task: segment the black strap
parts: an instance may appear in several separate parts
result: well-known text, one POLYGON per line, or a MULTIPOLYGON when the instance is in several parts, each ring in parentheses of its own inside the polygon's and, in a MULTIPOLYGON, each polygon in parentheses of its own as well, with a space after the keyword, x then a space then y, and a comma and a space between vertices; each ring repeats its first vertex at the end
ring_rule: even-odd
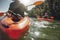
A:
POLYGON ((5 24, 2 24, 3 27, 8 28, 9 28, 9 26, 5 24))

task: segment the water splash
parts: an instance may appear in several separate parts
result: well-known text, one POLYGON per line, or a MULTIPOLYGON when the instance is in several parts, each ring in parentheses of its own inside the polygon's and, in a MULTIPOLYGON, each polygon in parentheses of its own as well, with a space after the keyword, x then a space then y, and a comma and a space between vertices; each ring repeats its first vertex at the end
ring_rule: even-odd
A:
POLYGON ((33 21, 37 19, 33 18, 31 20, 30 18, 31 24, 29 31, 28 30, 29 34, 26 36, 32 40, 35 40, 35 38, 43 38, 47 35, 45 34, 44 34, 41 32, 40 31, 41 26, 43 28, 49 27, 48 26, 44 24, 49 24, 49 22, 45 21, 33 21))

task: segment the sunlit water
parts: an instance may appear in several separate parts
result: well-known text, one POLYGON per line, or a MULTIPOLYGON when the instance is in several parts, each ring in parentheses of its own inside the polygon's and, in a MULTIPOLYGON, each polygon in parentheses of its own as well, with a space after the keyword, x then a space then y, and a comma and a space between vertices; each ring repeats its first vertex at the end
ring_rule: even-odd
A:
POLYGON ((29 28, 28 35, 24 38, 26 38, 26 40, 30 39, 31 40, 36 40, 36 38, 45 38, 43 37, 47 34, 42 34, 42 32, 40 32, 40 28, 45 28, 49 26, 46 26, 50 23, 47 21, 35 21, 33 20, 37 20, 33 18, 31 19, 30 20, 31 24, 30 22, 31 26, 30 24, 30 30, 29 28))

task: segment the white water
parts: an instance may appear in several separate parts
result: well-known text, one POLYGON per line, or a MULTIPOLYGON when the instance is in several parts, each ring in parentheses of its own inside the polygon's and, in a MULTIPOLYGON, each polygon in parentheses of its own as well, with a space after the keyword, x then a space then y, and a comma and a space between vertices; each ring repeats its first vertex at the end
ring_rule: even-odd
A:
POLYGON ((26 38, 33 40, 35 40, 35 38, 43 38, 47 35, 46 34, 42 34, 42 32, 40 32, 40 28, 44 27, 43 28, 49 27, 46 25, 50 23, 46 21, 33 21, 37 19, 33 18, 29 20, 32 22, 31 23, 29 31, 28 30, 29 33, 26 38))

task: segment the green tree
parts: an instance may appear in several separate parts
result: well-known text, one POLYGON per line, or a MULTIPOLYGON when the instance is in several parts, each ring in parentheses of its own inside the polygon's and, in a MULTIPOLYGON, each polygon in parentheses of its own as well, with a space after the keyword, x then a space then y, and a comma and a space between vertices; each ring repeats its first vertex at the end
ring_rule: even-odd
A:
POLYGON ((49 8, 48 8, 51 15, 55 17, 55 19, 60 19, 60 0, 46 0, 47 4, 48 4, 49 8))

